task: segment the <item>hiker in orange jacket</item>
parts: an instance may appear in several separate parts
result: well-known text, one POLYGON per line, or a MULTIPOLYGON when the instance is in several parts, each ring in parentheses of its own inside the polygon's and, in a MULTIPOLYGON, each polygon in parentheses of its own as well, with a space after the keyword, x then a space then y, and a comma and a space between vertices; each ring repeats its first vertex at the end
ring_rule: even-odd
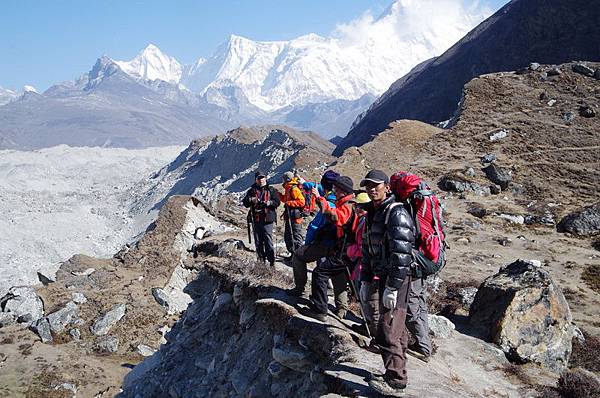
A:
POLYGON ((303 243, 304 239, 302 231, 302 210, 305 205, 305 198, 300 189, 298 179, 293 173, 289 171, 283 174, 283 182, 284 194, 279 193, 280 199, 284 206, 284 238, 287 250, 290 254, 289 259, 291 259, 296 248, 300 247, 303 243))

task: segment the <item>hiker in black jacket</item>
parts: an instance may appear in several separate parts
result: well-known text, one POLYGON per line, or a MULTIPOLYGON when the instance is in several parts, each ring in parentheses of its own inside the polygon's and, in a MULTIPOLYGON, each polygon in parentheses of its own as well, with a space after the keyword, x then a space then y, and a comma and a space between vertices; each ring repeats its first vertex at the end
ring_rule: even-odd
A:
POLYGON ((386 372, 382 375, 373 375, 369 383, 374 390, 383 395, 397 396, 402 393, 407 384, 406 363, 406 355, 408 334, 405 323, 411 278, 412 251, 415 245, 415 228, 413 218, 402 204, 391 206, 395 201, 394 196, 389 196, 389 177, 381 170, 371 170, 359 184, 365 188, 371 200, 365 207, 368 213, 362 243, 363 251, 361 277, 361 297, 368 297, 374 276, 379 278, 379 307, 380 314, 377 330, 376 341, 380 347, 386 372))
POLYGON ((249 209, 249 220, 253 221, 255 245, 258 257, 262 261, 268 261, 271 266, 274 266, 275 260, 275 255, 273 243, 273 234, 274 224, 277 218, 276 209, 280 203, 279 195, 276 190, 267 183, 267 178, 266 173, 258 170, 255 174, 255 182, 247 192, 243 200, 243 205, 249 209))

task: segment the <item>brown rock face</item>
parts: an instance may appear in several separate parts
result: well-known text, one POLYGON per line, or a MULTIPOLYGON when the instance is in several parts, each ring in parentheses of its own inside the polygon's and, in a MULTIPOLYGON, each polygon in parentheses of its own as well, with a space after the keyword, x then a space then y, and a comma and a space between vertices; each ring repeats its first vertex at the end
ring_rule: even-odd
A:
POLYGON ((557 372, 566 368, 572 349, 571 342, 573 335, 572 316, 568 305, 561 291, 546 271, 523 260, 519 260, 504 267, 496 274, 486 279, 480 287, 473 303, 470 308, 470 323, 485 333, 490 340, 499 345, 509 358, 518 362, 534 362, 557 372))

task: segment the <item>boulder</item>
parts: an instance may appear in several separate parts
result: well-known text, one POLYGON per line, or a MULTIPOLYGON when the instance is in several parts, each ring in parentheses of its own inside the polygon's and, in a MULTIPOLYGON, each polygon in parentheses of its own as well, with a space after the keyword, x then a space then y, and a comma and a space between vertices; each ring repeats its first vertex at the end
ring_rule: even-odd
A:
POLYGON ((513 224, 524 224, 525 222, 525 217, 521 215, 503 214, 498 214, 497 217, 505 220, 513 224))
POLYGON ((12 287, 9 291, 0 301, 0 307, 3 311, 11 314, 16 318, 18 322, 32 324, 43 317, 44 313, 42 301, 33 288, 29 287, 12 287))
POLYGON ((31 330, 33 330, 40 338, 43 343, 48 343, 53 340, 52 336, 49 321, 45 318, 41 318, 36 321, 36 323, 31 326, 31 330))
POLYGON ((300 349, 287 346, 277 346, 272 348, 272 356, 274 360, 287 368, 301 372, 307 372, 311 370, 312 366, 312 361, 310 357, 310 353, 300 349))
POLYGON ((72 301, 77 304, 83 304, 87 302, 87 299, 83 293, 75 292, 73 292, 71 298, 72 296, 72 301))
POLYGON ((443 316, 428 314, 428 323, 430 334, 437 338, 449 338, 452 334, 455 329, 455 325, 447 318, 443 316))
POLYGON ((557 226, 558 232, 566 232, 582 236, 590 236, 600 234, 600 202, 599 202, 578 211, 569 214, 562 219, 557 226))
POLYGON ((459 289, 457 293, 458 293, 458 298, 463 305, 468 308, 473 302, 475 298, 478 289, 475 287, 470 286, 472 287, 467 287, 459 289))
POLYGON ((211 310, 211 315, 216 314, 224 310, 232 303, 233 299, 232 294, 228 293, 221 293, 216 299, 211 310))
POLYGON ((147 345, 143 344, 139 344, 136 348, 136 352, 141 355, 145 357, 148 357, 153 355, 156 351, 155 349, 147 345))
POLYGON ((491 154, 486 154, 482 156, 481 155, 480 161, 482 164, 486 164, 495 162, 497 158, 496 159, 496 155, 489 153, 491 154))
POLYGON ((62 333, 66 327, 68 325, 78 316, 78 312, 76 304, 72 302, 68 302, 65 307, 50 314, 47 317, 52 333, 57 334, 62 333))
POLYGON ((562 116, 564 121, 567 123, 571 123, 575 118, 575 115, 571 112, 564 112, 562 116))
POLYGON ((590 106, 588 105, 584 105, 579 107, 579 112, 580 116, 587 118, 590 118, 595 117, 596 113, 594 109, 590 106))
POLYGON ((75 328, 71 329, 70 329, 69 333, 72 338, 76 341, 80 340, 81 336, 81 333, 79 329, 75 328))
POLYGON ((90 329, 93 334, 98 336, 102 336, 107 334, 112 327, 125 315, 126 308, 126 304, 117 304, 108 312, 103 316, 97 319, 94 324, 90 329))
POLYGON ((562 74, 562 72, 558 67, 554 67, 549 69, 546 71, 547 76, 550 77, 554 76, 558 76, 562 74))
POLYGON ((598 80, 600 80, 600 68, 599 68, 595 70, 594 74, 594 78, 598 80))
POLYGON ((571 312, 563 294, 545 270, 529 261, 518 260, 500 269, 498 273, 487 278, 479 288, 470 309, 469 319, 473 328, 480 331, 484 337, 499 345, 509 359, 519 363, 534 362, 553 371, 559 372, 566 368, 572 348, 571 344, 574 333, 571 312))
POLYGON ((459 176, 453 175, 445 175, 440 179, 439 184, 440 188, 445 191, 461 193, 469 191, 481 196, 486 196, 490 194, 489 187, 484 187, 476 183, 471 182, 459 176))
POLYGON ((495 184, 499 185, 502 190, 506 190, 512 180, 512 176, 510 171, 508 169, 500 167, 493 163, 491 163, 483 169, 488 179, 495 184))
POLYGON ((590 77, 594 76, 594 70, 582 63, 577 63, 572 65, 572 70, 577 73, 590 77))
POLYGON ((110 353, 114 353, 118 351, 119 341, 118 337, 112 336, 103 336, 97 339, 95 347, 97 351, 102 352, 110 353))
POLYGON ((492 141, 492 142, 501 140, 507 137, 508 135, 508 130, 504 129, 500 129, 493 132, 492 133, 489 137, 490 141, 492 141))
POLYGON ((16 319, 14 315, 10 313, 0 312, 0 328, 5 327, 11 325, 15 323, 16 319))

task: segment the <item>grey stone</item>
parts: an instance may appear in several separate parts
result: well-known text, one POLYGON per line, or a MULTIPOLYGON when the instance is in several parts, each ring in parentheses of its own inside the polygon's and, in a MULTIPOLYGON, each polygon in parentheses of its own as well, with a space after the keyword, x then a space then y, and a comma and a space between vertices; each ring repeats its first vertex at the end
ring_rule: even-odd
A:
POLYGON ((586 340, 584 335, 580 328, 573 324, 574 339, 578 341, 581 344, 585 343, 586 340))
POLYGON ((502 214, 498 214, 497 217, 505 220, 511 223, 516 224, 524 224, 525 220, 524 216, 520 215, 502 214))
POLYGON ((473 168, 472 167, 468 167, 465 171, 465 175, 469 177, 473 177, 475 176, 475 172, 473 168))
POLYGON ((218 313, 224 310, 232 303, 233 299, 232 295, 229 293, 221 293, 216 299, 211 310, 211 315, 214 314, 218 313))
POLYGON ((158 304, 168 309, 168 299, 169 301, 167 294, 160 288, 156 287, 151 289, 151 292, 154 298, 158 304))
POLYGON ((501 193, 502 191, 502 189, 500 185, 494 184, 492 184, 489 186, 490 192, 492 195, 497 195, 501 193))
POLYGON ((564 112, 562 116, 564 121, 567 123, 571 123, 575 118, 575 115, 571 112, 564 112))
POLYGON ((562 71, 557 67, 553 67, 546 71, 547 76, 551 77, 554 76, 558 76, 562 74, 562 71))
POLYGON ((312 362, 310 359, 310 353, 300 349, 284 346, 279 347, 273 347, 272 354, 273 359, 282 365, 290 369, 301 372, 309 372, 312 367, 312 362))
POLYGON ((530 70, 535 71, 540 68, 540 64, 536 62, 532 62, 531 64, 530 62, 529 68, 530 70))
POLYGON ((438 274, 435 274, 435 275, 428 277, 425 281, 426 286, 428 290, 434 293, 438 293, 445 282, 442 280, 438 274))
POLYGON ((579 112, 580 116, 587 118, 590 118, 595 117, 596 113, 596 111, 590 106, 588 105, 584 105, 579 107, 579 112))
POLYGON ((592 236, 600 233, 600 202, 599 202, 575 212, 569 214, 562 219, 557 226, 558 232, 566 232, 577 235, 584 236, 592 236))
POLYGON ((56 390, 63 389, 69 391, 70 391, 75 395, 77 392, 77 386, 71 383, 62 383, 60 384, 55 386, 54 389, 56 390))
POLYGON ((77 317, 78 311, 76 304, 72 302, 68 302, 65 307, 50 314, 47 317, 51 330, 54 334, 58 334, 63 332, 67 325, 71 323, 73 319, 77 317))
POLYGON ((149 346, 144 344, 139 344, 136 348, 136 352, 141 355, 145 357, 146 357, 153 355, 156 351, 156 350, 149 346))
POLYGON ((594 70, 582 63, 572 64, 572 70, 577 73, 590 77, 594 76, 594 70))
POLYGON ((595 70, 594 74, 594 78, 598 80, 600 80, 600 68, 599 68, 595 70))
POLYGON ((93 334, 99 336, 106 335, 113 326, 125 315, 126 309, 126 304, 116 304, 112 309, 103 316, 97 319, 94 324, 90 329, 93 334))
POLYGON ((42 318, 37 320, 35 324, 30 327, 40 338, 43 343, 48 343, 53 340, 49 323, 46 318, 42 318))
POLYGON ((479 289, 470 310, 470 322, 473 327, 480 330, 484 336, 500 346, 508 358, 520 362, 534 362, 554 371, 560 371, 566 368, 571 351, 571 343, 574 333, 570 309, 561 291, 546 271, 533 261, 518 260, 500 269, 498 273, 486 279, 479 289))
POLYGON ((483 164, 492 163, 496 161, 496 155, 492 154, 486 154, 482 156, 481 155, 480 162, 483 164))
POLYGON ((488 179, 495 184, 499 185, 503 190, 507 189, 509 184, 512 180, 512 176, 510 171, 508 169, 500 167, 492 163, 487 166, 483 169, 488 179))
POLYGON ((461 303, 467 307, 470 307, 474 300, 478 289, 477 287, 466 287, 458 290, 458 297, 461 303))
POLYGON ((95 272, 96 270, 93 268, 87 268, 86 270, 82 271, 72 271, 71 274, 75 276, 88 276, 95 272))
POLYGON ((440 188, 446 191, 462 193, 465 192, 469 192, 469 191, 481 196, 486 196, 490 194, 490 191, 488 187, 483 187, 476 183, 470 182, 458 176, 446 175, 441 178, 439 184, 440 188))
POLYGON ((80 340, 81 336, 80 330, 76 328, 73 328, 69 330, 69 333, 72 338, 77 341, 80 340))
POLYGON ((449 338, 452 334, 455 329, 455 326, 448 318, 441 316, 430 314, 428 314, 428 323, 430 331, 430 334, 437 338, 449 338))
POLYGON ((97 339, 96 344, 96 349, 101 352, 114 353, 118 351, 119 341, 118 337, 112 336, 102 336, 97 339))
POLYGON ((73 294, 72 292, 72 301, 77 304, 83 304, 87 302, 87 299, 83 293, 78 292, 74 292, 73 294))
POLYGON ((43 273, 38 271, 37 273, 38 279, 44 286, 46 286, 56 281, 55 278, 49 275, 43 274, 43 273))
POLYGON ((16 320, 14 315, 10 313, 0 312, 0 328, 8 326, 14 324, 16 320))
POLYGON ((495 131, 490 134, 489 138, 491 142, 498 141, 504 139, 508 136, 508 130, 504 129, 500 129, 495 131))
POLYGON ((3 310, 3 312, 11 313, 16 318, 18 322, 30 324, 43 317, 44 314, 42 301, 33 288, 29 287, 13 287, 9 289, 9 291, 0 301, 0 306, 3 310))

